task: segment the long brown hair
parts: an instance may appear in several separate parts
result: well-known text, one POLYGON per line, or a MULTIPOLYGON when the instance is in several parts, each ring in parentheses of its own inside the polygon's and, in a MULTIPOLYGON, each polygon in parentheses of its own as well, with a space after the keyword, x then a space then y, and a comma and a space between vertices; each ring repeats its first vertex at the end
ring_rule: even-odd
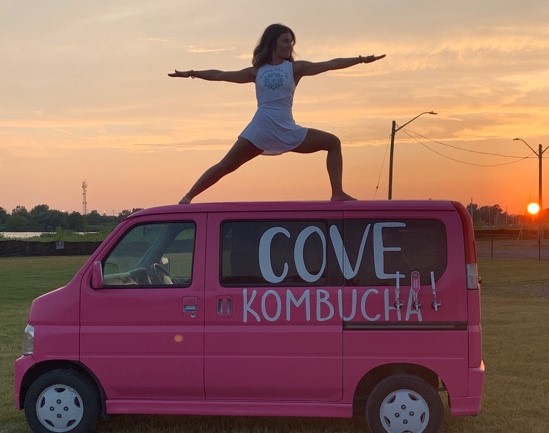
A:
MULTIPOLYGON (((296 39, 293 31, 287 26, 280 24, 272 24, 266 28, 253 52, 252 65, 257 68, 269 63, 272 61, 272 54, 279 36, 285 33, 290 33, 295 44, 296 39)), ((293 62, 293 47, 290 56, 287 60, 293 62)))

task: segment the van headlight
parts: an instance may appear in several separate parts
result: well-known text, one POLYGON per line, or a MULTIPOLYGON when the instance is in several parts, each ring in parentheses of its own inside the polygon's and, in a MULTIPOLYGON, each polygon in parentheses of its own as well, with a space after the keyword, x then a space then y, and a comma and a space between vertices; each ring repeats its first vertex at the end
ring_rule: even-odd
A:
POLYGON ((30 355, 33 353, 34 339, 34 326, 27 324, 27 325, 24 332, 23 348, 23 355, 30 355))

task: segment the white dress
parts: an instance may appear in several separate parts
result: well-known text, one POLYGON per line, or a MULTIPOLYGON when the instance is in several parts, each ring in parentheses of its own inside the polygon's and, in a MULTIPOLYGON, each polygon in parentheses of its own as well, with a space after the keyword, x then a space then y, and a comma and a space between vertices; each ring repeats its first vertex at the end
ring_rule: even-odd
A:
POLYGON ((293 97, 295 89, 295 84, 293 74, 293 63, 285 60, 282 64, 261 66, 258 70, 255 82, 258 107, 252 120, 239 136, 246 139, 262 150, 264 155, 274 155, 293 150, 302 143, 306 136, 308 129, 296 124, 292 113, 293 97))

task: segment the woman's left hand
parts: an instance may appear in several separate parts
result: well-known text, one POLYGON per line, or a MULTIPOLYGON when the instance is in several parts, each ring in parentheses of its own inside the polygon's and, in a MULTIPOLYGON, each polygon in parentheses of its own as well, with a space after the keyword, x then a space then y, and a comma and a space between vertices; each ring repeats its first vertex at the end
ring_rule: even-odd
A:
POLYGON ((193 71, 181 71, 175 70, 175 72, 173 73, 168 74, 168 76, 173 77, 178 77, 189 78, 192 76, 191 73, 193 71))

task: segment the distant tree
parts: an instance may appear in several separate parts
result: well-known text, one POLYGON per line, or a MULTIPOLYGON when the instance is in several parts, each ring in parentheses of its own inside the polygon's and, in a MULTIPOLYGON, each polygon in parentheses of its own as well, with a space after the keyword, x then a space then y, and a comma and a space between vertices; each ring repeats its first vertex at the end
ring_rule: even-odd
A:
POLYGON ((130 210, 124 209, 126 210, 121 211, 118 216, 119 221, 121 221, 129 216, 132 212, 130 210))
POLYGON ((23 231, 27 230, 28 219, 18 214, 14 215, 8 215, 6 221, 5 226, 5 230, 11 232, 16 232, 23 231))
POLYGON ((120 212, 118 216, 118 221, 121 221, 126 218, 130 215, 141 210, 144 210, 141 208, 133 208, 131 211, 126 209, 120 212))
POLYGON ((101 224, 102 218, 100 214, 99 214, 97 210, 93 210, 85 216, 85 220, 87 225, 96 226, 101 224))
POLYGON ((477 227, 499 227, 506 226, 510 220, 514 219, 508 213, 503 211, 499 204, 497 204, 490 206, 479 206, 475 203, 471 203, 466 207, 473 220, 474 225, 477 227))
POLYGON ((7 231, 19 231, 32 230, 31 227, 29 214, 26 208, 23 206, 18 205, 15 209, 12 210, 11 216, 7 219, 6 226, 7 231))
POLYGON ((0 207, 0 227, 2 227, 5 225, 8 215, 7 211, 4 208, 0 207))
POLYGON ((85 218, 78 212, 73 212, 68 215, 67 221, 68 225, 68 229, 77 232, 81 232, 85 231, 85 218))
POLYGON ((30 221, 30 228, 35 231, 55 232, 59 228, 64 229, 68 229, 68 213, 62 211, 50 209, 48 205, 42 204, 36 206, 29 211, 30 221))
POLYGON ((29 213, 31 229, 35 231, 53 231, 56 227, 51 228, 47 227, 48 223, 50 210, 48 205, 42 204, 33 207, 29 213))
POLYGON ((136 208, 131 211, 123 211, 119 216, 103 214, 101 215, 97 210, 93 210, 84 216, 77 212, 68 212, 51 209, 47 204, 40 204, 35 206, 29 211, 23 206, 19 205, 9 214, 4 208, 0 207, 0 231, 15 231, 13 232, 30 231, 55 232, 59 230, 84 231, 89 230, 93 231, 110 232, 119 221, 134 212, 141 210, 136 208))
POLYGON ((57 210, 52 210, 48 213, 47 224, 45 227, 45 231, 55 231, 60 228, 64 229, 68 229, 68 219, 69 213, 57 210))
POLYGON ((24 218, 28 218, 29 216, 29 214, 27 210, 24 206, 18 205, 14 210, 13 208, 11 215, 14 216, 20 216, 24 218))

